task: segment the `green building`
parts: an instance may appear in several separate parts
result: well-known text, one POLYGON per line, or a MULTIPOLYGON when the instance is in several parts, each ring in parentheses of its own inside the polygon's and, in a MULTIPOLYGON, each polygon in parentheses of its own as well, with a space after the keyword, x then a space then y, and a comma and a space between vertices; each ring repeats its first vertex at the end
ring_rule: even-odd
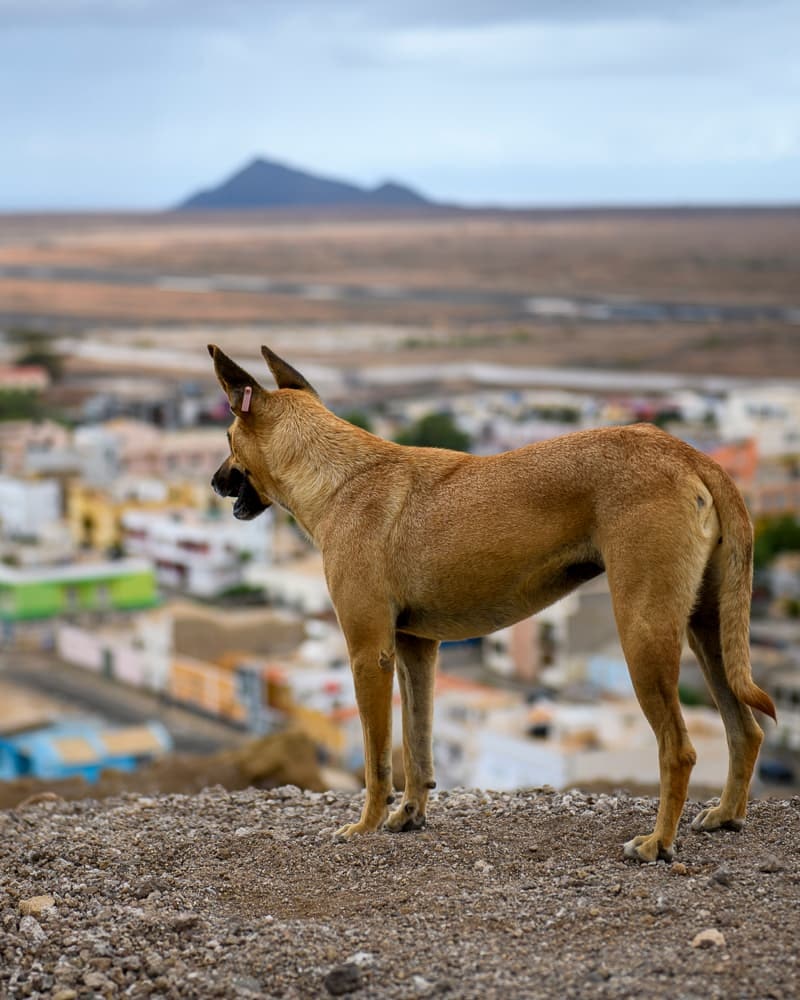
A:
POLYGON ((149 563, 141 560, 126 559, 113 561, 77 563, 60 566, 28 567, 18 568, 0 564, 0 621, 9 622, 33 621, 88 611, 134 610, 151 607, 158 603, 154 569, 149 563))

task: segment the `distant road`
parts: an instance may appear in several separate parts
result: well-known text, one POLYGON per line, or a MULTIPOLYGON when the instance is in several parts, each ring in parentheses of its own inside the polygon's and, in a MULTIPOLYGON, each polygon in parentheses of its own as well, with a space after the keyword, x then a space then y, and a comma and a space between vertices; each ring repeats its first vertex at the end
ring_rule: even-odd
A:
MULTIPOLYGON (((295 359, 311 382, 330 400, 353 400, 357 393, 361 399, 377 392, 384 399, 389 392, 410 396, 450 383, 487 388, 549 388, 588 392, 625 392, 631 389, 632 376, 629 370, 552 366, 511 365, 469 360, 444 362, 436 364, 388 361, 384 364, 339 367, 314 360, 295 359)), ((212 379, 206 351, 134 346, 122 343, 111 343, 85 335, 81 337, 65 337, 58 342, 63 353, 73 359, 106 371, 131 371, 180 374, 184 377, 212 379)), ((738 387, 755 384, 800 385, 793 377, 763 377, 642 371, 634 373, 637 392, 667 393, 690 387, 705 392, 727 392, 738 387)))
POLYGON ((89 713, 95 714, 114 724, 129 725, 156 719, 164 724, 172 736, 176 751, 190 753, 209 753, 242 742, 246 735, 242 730, 161 699, 157 695, 121 684, 92 672, 59 661, 56 657, 38 653, 21 652, 14 650, 4 654, 6 662, 0 676, 22 687, 51 696, 89 713))
POLYGON ((727 304, 645 301, 622 297, 558 297, 528 294, 524 292, 498 292, 473 288, 434 288, 371 284, 341 284, 277 281, 262 275, 244 274, 182 275, 84 267, 0 265, 0 278, 40 281, 150 287, 165 291, 202 294, 217 292, 277 295, 315 301, 452 303, 469 306, 492 306, 519 317, 532 317, 547 321, 573 321, 622 324, 689 324, 766 321, 800 325, 800 307, 769 304, 727 304))

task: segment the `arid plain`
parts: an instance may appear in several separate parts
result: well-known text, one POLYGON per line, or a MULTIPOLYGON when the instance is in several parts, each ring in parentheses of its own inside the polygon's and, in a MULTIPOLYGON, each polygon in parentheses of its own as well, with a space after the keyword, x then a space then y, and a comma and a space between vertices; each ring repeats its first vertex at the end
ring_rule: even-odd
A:
POLYGON ((296 341, 296 356, 336 357, 339 364, 391 359, 393 363, 435 363, 455 356, 520 364, 796 378, 800 370, 800 209, 690 210, 513 213, 448 211, 375 216, 302 213, 0 216, 0 320, 141 345, 200 350, 210 332, 224 331, 230 349, 252 346, 254 327, 266 337, 279 332, 281 345, 296 341))

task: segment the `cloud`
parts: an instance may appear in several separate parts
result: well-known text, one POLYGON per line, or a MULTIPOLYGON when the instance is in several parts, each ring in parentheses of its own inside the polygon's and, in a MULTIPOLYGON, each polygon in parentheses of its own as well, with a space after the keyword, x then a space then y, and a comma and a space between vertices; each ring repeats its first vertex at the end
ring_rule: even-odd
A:
MULTIPOLYGON (((394 0, 321 0, 269 0, 260 4, 249 0, 82 0, 0 0, 0 16, 7 25, 13 21, 44 26, 69 19, 91 20, 95 25, 154 23, 181 25, 218 24, 243 19, 250 23, 273 24, 288 16, 359 23, 373 28, 460 27, 515 23, 597 23, 645 20, 673 21, 688 18, 701 18, 715 10, 733 12, 754 6, 749 0, 409 0, 399 3, 394 0)), ((765 0, 759 7, 763 14, 782 0, 765 0)))
POLYGON ((49 198, 97 199, 107 204, 165 205, 227 173, 256 153, 368 183, 394 174, 448 197, 447 176, 462 183, 457 196, 492 200, 491 186, 512 178, 517 201, 529 174, 532 191, 541 199, 543 183, 555 185, 559 172, 592 199, 592 167, 602 170, 609 191, 614 171, 631 178, 639 168, 667 191, 669 167, 680 168, 686 184, 729 163, 731 183, 764 165, 795 160, 800 152, 800 81, 795 40, 800 29, 800 6, 787 0, 746 3, 733 0, 491 0, 363 0, 0 0, 0 106, 5 138, 0 195, 6 205, 36 203, 36 191, 53 191, 49 198))

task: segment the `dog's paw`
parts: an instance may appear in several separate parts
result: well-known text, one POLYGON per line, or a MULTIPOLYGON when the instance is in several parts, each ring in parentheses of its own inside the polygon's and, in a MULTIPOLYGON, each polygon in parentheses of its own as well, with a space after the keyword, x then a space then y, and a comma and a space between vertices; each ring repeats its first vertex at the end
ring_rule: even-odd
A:
POLYGON ((723 829, 737 831, 743 828, 745 821, 743 817, 733 817, 722 810, 721 806, 715 806, 701 810, 692 822, 691 827, 694 832, 711 832, 723 829))
POLYGON ((375 828, 360 821, 355 823, 347 824, 340 828, 333 836, 334 842, 341 843, 347 842, 355 837, 364 835, 373 832, 375 828))
POLYGON ((409 801, 403 803, 391 813, 385 823, 385 828, 394 833, 420 830, 426 826, 426 814, 420 810, 415 802, 409 801))
POLYGON ((623 845, 625 857, 645 863, 650 863, 660 860, 671 862, 674 857, 674 851, 671 847, 667 848, 663 847, 655 834, 636 836, 623 845))

